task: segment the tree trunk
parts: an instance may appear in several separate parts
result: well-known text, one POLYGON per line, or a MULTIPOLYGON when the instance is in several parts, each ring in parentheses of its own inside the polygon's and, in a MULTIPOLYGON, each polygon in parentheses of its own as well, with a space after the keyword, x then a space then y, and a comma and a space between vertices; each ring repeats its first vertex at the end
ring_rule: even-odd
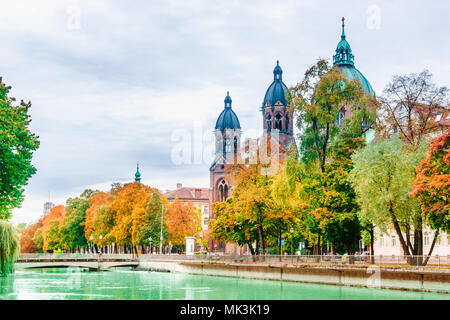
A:
POLYGON ((261 255, 265 255, 265 248, 264 237, 263 232, 262 225, 259 225, 258 229, 260 241, 262 249, 261 255))
POLYGON ((436 231, 434 236, 432 244, 429 251, 428 255, 422 265, 425 266, 426 266, 432 253, 436 242, 439 235, 439 233, 440 232, 436 231))

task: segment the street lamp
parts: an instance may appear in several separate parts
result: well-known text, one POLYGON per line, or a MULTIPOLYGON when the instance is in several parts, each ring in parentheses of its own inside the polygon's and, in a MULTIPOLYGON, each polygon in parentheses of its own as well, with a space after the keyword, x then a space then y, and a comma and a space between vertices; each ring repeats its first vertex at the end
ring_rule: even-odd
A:
POLYGON ((91 234, 90 238, 91 246, 91 250, 90 250, 92 254, 93 252, 93 237, 91 234))
POLYGON ((150 252, 151 255, 152 253, 152 239, 153 238, 149 237, 150 252))
POLYGON ((100 253, 102 253, 102 240, 103 236, 101 235, 99 236, 100 244, 100 253))
POLYGON ((290 228, 291 238, 291 255, 293 255, 293 249, 294 251, 293 246, 293 235, 294 229, 292 228, 290 228))
POLYGON ((163 222, 164 210, 164 206, 162 203, 162 209, 161 224, 161 228, 160 245, 160 254, 162 254, 162 250, 163 238, 163 222))

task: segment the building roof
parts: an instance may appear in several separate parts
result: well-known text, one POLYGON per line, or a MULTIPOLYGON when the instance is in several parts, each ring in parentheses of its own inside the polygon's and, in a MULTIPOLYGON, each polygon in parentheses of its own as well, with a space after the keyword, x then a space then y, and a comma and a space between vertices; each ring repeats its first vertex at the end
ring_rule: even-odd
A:
POLYGON ((371 95, 375 95, 375 93, 369 82, 365 77, 354 65, 354 56, 352 53, 351 48, 349 44, 346 39, 344 28, 344 18, 342 18, 342 30, 341 39, 337 46, 335 55, 333 57, 333 65, 338 67, 338 69, 341 73, 345 75, 348 81, 351 81, 355 79, 358 79, 362 86, 365 92, 371 95))
POLYGON ((167 199, 172 200, 176 198, 180 199, 181 200, 209 200, 209 192, 210 192, 208 188, 200 188, 184 187, 179 188, 179 189, 166 192, 164 195, 167 199))
POLYGON ((287 91, 287 87, 282 80, 282 75, 283 71, 279 65, 279 61, 277 59, 277 64, 273 71, 274 79, 272 83, 268 88, 265 95, 262 105, 262 111, 265 107, 266 103, 273 107, 278 100, 286 107, 288 103, 286 96, 287 91))
POLYGON ((216 130, 220 130, 222 131, 226 129, 240 129, 240 123, 238 118, 234 111, 233 111, 231 107, 232 101, 231 97, 229 96, 229 92, 227 92, 227 95, 224 101, 225 104, 224 109, 219 116, 216 122, 215 128, 216 130))

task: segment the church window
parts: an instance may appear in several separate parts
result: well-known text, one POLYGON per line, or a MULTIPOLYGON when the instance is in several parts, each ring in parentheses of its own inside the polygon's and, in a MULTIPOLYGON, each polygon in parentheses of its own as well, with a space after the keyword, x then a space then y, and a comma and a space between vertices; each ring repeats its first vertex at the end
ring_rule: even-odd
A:
POLYGON ((285 130, 288 131, 289 131, 289 118, 287 115, 285 118, 285 130))
POLYGON ((230 138, 226 138, 225 142, 227 143, 225 143, 226 147, 226 152, 229 153, 231 152, 231 143, 230 138))
POLYGON ((275 118, 275 129, 281 130, 282 128, 282 116, 279 114, 277 114, 275 118))
POLYGON ((269 131, 271 130, 272 126, 272 122, 271 115, 267 115, 266 119, 267 129, 269 131))
POLYGON ((237 152, 237 137, 234 137, 234 154, 238 153, 237 152))

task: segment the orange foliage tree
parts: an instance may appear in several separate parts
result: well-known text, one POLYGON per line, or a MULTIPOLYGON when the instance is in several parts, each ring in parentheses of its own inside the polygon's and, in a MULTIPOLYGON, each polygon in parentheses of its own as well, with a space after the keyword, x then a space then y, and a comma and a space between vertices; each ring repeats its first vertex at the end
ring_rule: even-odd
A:
POLYGON ((29 226, 22 231, 20 237, 20 248, 22 253, 33 253, 42 249, 42 248, 37 245, 34 241, 33 239, 35 234, 38 229, 42 227, 42 218, 41 218, 34 224, 29 226))
POLYGON ((56 248, 56 245, 59 240, 58 231, 59 226, 62 222, 64 218, 65 212, 65 207, 62 205, 58 205, 51 209, 49 214, 45 215, 42 222, 42 228, 38 229, 37 232, 41 232, 42 239, 43 243, 43 250, 48 250, 56 248))
MULTIPOLYGON (((411 196, 418 199, 421 204, 423 214, 432 228, 438 231, 442 230, 449 233, 450 229, 450 174, 450 133, 445 133, 434 140, 429 147, 427 158, 420 163, 416 170, 416 177, 413 185, 413 189, 411 196)), ((432 245, 433 248, 439 232, 436 232, 432 245)))
POLYGON ((167 211, 166 218, 168 226, 169 240, 174 245, 185 245, 185 237, 193 236, 201 231, 201 219, 199 214, 192 203, 188 202, 184 202, 176 198, 175 200, 169 207, 167 211))
POLYGON ((101 192, 93 195, 88 199, 89 207, 86 211, 85 232, 85 237, 89 242, 92 235, 96 242, 100 235, 106 238, 104 244, 109 244, 109 239, 105 236, 110 233, 111 229, 107 227, 106 219, 101 215, 105 210, 108 211, 110 203, 112 202, 112 197, 109 193, 101 192))
POLYGON ((150 199, 152 193, 159 192, 158 190, 137 182, 123 185, 117 188, 115 197, 111 204, 110 210, 112 211, 115 217, 115 224, 111 232, 114 237, 115 241, 118 245, 139 245, 137 235, 144 222, 143 218, 146 211, 146 206, 150 199))

